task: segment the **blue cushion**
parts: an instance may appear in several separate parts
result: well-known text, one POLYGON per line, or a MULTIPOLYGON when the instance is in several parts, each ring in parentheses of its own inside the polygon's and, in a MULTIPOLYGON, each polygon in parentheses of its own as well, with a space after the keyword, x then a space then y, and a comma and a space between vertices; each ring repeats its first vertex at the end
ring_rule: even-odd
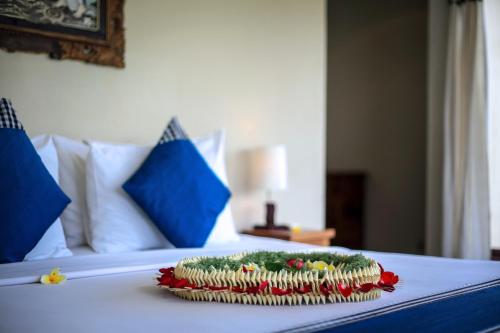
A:
POLYGON ((0 99, 0 235, 0 263, 22 261, 27 253, 31 251, 42 237, 46 231, 59 216, 71 200, 64 194, 49 173, 17 119, 9 101, 5 99, 0 99))
POLYGON ((177 247, 200 247, 204 245, 220 213, 224 208, 231 194, 227 188, 214 173, 190 140, 184 138, 184 135, 177 135, 175 130, 176 126, 180 129, 174 118, 167 128, 159 143, 152 151, 140 168, 122 187, 148 215, 168 240, 177 247))

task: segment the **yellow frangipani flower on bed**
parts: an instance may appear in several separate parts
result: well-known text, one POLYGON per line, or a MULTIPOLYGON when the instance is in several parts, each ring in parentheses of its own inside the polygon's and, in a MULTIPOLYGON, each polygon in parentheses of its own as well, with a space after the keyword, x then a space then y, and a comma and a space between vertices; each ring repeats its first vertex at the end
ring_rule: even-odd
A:
POLYGON ((40 281, 42 284, 49 285, 56 284, 60 284, 66 281, 66 276, 60 273, 60 269, 59 268, 55 268, 48 274, 42 275, 40 281))

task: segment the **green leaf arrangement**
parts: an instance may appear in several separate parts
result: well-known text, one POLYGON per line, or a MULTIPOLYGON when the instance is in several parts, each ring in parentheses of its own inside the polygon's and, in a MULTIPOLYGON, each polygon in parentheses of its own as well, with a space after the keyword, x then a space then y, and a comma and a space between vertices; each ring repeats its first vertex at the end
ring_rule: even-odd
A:
POLYGON ((292 259, 301 260, 304 262, 311 262, 322 261, 328 264, 331 264, 337 267, 341 265, 343 271, 348 272, 368 267, 372 264, 372 260, 365 257, 361 254, 349 255, 344 255, 335 253, 323 252, 299 253, 292 253, 280 251, 259 251, 243 255, 240 259, 236 259, 228 257, 209 257, 201 258, 195 262, 186 263, 184 267, 200 269, 206 271, 215 270, 222 270, 237 271, 244 265, 256 264, 261 268, 269 271, 276 272, 283 270, 293 272, 309 270, 305 264, 299 269, 295 266, 288 265, 288 261, 292 259))

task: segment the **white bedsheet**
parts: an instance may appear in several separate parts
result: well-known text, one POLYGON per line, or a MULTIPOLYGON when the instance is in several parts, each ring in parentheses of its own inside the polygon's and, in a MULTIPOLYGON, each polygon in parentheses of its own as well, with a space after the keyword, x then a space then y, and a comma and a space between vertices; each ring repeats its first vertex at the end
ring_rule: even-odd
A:
POLYGON ((0 332, 182 332, 267 332, 297 328, 305 324, 337 319, 412 300, 500 278, 500 262, 445 259, 421 256, 363 252, 382 263, 386 268, 399 274, 401 281, 394 293, 384 293, 380 299, 368 302, 318 305, 310 306, 262 306, 185 301, 155 287, 156 267, 172 264, 184 256, 225 254, 239 251, 243 246, 247 249, 284 249, 297 250, 309 247, 304 245, 273 240, 254 240, 221 248, 151 251, 118 255, 86 255, 50 261, 4 265, 0 266, 0 280, 22 278, 22 274, 37 275, 56 265, 68 273, 75 273, 94 270, 98 275, 72 279, 60 286, 46 286, 38 284, 10 285, 0 287, 0 332), (110 271, 100 276, 99 270, 115 269, 117 273, 110 271), (124 267, 136 268, 127 272, 124 267), (136 269, 142 266, 146 270, 136 269))
MULTIPOLYGON (((240 235, 240 241, 223 244, 209 245, 202 249, 197 248, 189 249, 168 249, 105 254, 97 254, 88 247, 80 247, 71 249, 76 256, 7 264, 0 265, 0 286, 23 284, 38 282, 42 274, 47 274, 53 267, 59 267, 67 275, 69 279, 144 270, 149 270, 175 264, 175 262, 187 256, 229 254, 245 251, 260 250, 294 250, 317 248, 317 246, 308 245, 280 240, 246 235, 240 235)), ((349 251, 348 249, 337 247, 336 251, 349 251)))

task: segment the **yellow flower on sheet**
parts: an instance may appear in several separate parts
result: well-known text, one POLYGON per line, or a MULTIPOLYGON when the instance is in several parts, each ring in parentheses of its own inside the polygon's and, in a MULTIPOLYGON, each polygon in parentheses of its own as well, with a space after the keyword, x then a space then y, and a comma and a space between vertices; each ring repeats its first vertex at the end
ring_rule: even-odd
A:
POLYGON ((60 274, 60 270, 59 268, 55 268, 48 274, 42 275, 40 281, 43 284, 49 285, 56 284, 60 284, 66 281, 66 276, 62 274, 60 274))
POLYGON ((329 264, 331 265, 327 265, 329 266, 327 267, 329 271, 331 271, 335 270, 335 266, 333 264, 329 264))

